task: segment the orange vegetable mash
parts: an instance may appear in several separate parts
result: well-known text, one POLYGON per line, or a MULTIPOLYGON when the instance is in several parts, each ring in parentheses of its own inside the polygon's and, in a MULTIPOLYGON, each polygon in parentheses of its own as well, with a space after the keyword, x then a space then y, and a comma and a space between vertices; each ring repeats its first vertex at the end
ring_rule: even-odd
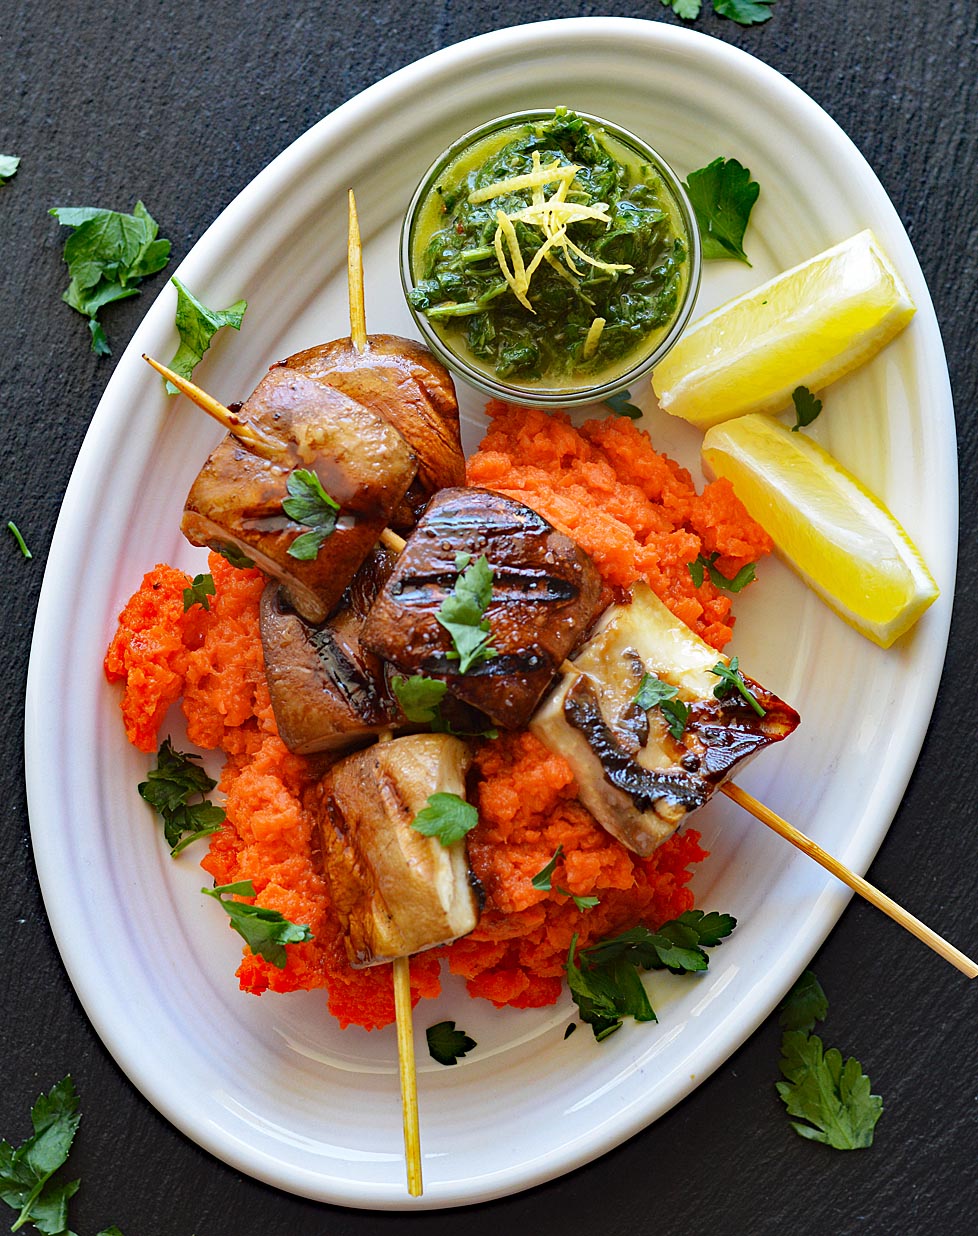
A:
MULTIPOLYGON (((215 553, 209 556, 216 592, 207 611, 198 605, 183 611, 183 590, 192 582, 183 572, 159 564, 124 608, 104 662, 107 679, 123 682, 122 711, 128 738, 142 751, 155 753, 168 709, 181 698, 189 742, 226 753, 220 784, 228 817, 201 864, 218 885, 252 879, 257 902, 311 928, 313 940, 288 946, 288 964, 281 970, 246 949, 238 973, 241 988, 254 993, 325 988, 330 1011, 340 1022, 375 1029, 395 1020, 390 965, 354 971, 348 964, 338 923, 331 912, 309 792, 334 756, 306 757, 291 754, 278 737, 264 675, 258 612, 264 577, 256 569, 238 570, 215 553)), ((693 829, 671 838, 644 861, 612 839, 577 801, 570 767, 526 732, 479 744, 472 779, 481 821, 468 837, 470 864, 485 889, 486 903, 476 931, 451 945, 411 957, 413 999, 438 995, 441 964, 467 980, 469 991, 500 1006, 536 1007, 557 1001, 571 938, 576 931, 582 946, 639 921, 655 927, 693 906, 689 867, 706 856, 693 829), (534 889, 530 879, 548 863, 559 845, 562 849, 549 893, 534 889), (577 896, 598 895, 600 905, 583 911, 560 889, 577 896)), ((708 581, 695 589, 686 565, 700 553, 720 553, 717 566, 727 576, 771 549, 767 536, 747 515, 725 481, 716 482, 697 495, 688 473, 653 449, 646 435, 622 417, 590 422, 577 430, 562 416, 492 404, 490 430, 468 467, 469 482, 517 497, 573 536, 592 555, 610 591, 644 577, 676 614, 719 649, 731 638, 730 600, 708 581)))

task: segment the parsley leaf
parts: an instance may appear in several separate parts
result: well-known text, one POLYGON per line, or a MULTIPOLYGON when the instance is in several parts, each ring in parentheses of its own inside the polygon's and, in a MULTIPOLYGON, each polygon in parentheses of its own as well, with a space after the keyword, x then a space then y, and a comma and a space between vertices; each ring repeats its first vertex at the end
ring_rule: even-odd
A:
POLYGON ((676 15, 684 20, 693 20, 699 16, 701 9, 702 0, 660 0, 664 7, 671 8, 676 15))
POLYGON ((597 906, 600 902, 600 898, 593 895, 576 895, 558 885, 556 891, 560 894, 573 900, 578 910, 582 911, 597 906))
POLYGON ((199 604, 205 610, 209 611, 209 604, 208 597, 216 594, 213 576, 208 573, 195 575, 190 587, 183 590, 183 605, 185 614, 195 604, 199 604))
MULTIPOLYGON (((616 415, 623 416, 629 419, 636 420, 641 418, 643 414, 641 409, 629 401, 631 398, 630 391, 622 391, 607 398, 603 401, 616 415)), ((664 4, 668 0, 663 0, 664 4)))
POLYGON ((791 393, 796 413, 797 421, 795 425, 791 427, 792 432, 796 432, 812 423, 819 415, 822 409, 822 401, 816 397, 806 386, 800 385, 791 393))
POLYGON ((775 0, 713 0, 714 10, 717 15, 728 18, 742 25, 747 26, 764 22, 770 19, 772 15, 770 6, 775 0))
POLYGON ((453 793, 436 792, 428 798, 426 807, 416 814, 411 826, 423 835, 437 837, 443 846, 448 846, 464 837, 478 822, 478 812, 475 806, 468 803, 458 795, 453 793))
POLYGON ((456 1064, 458 1060, 476 1047, 477 1043, 464 1032, 456 1029, 454 1021, 444 1021, 429 1027, 425 1030, 429 1053, 434 1060, 442 1065, 451 1066, 456 1064))
POLYGON ((703 260, 733 258, 751 265, 743 248, 743 239, 753 207, 759 195, 759 185, 750 179, 750 172, 735 159, 718 157, 705 167, 691 173, 685 183, 701 234, 703 260))
POLYGON ((809 1123, 790 1122, 800 1136, 842 1150, 866 1148, 872 1144, 874 1128, 883 1110, 882 1097, 871 1094, 871 1083, 858 1061, 851 1057, 844 1062, 840 1052, 833 1047, 825 1051, 820 1037, 800 1030, 786 1030, 782 1037, 781 1072, 786 1080, 777 1083, 777 1090, 791 1116, 796 1116, 809 1123))
POLYGON ((80 1186, 78 1181, 49 1183, 53 1175, 66 1160, 81 1119, 74 1085, 70 1075, 54 1085, 48 1093, 39 1095, 31 1111, 34 1134, 16 1149, 6 1140, 0 1141, 0 1198, 19 1213, 12 1230, 30 1221, 43 1234, 64 1233, 67 1228, 67 1202, 80 1186))
MULTIPOLYGON (((224 310, 212 310, 199 301, 175 276, 170 279, 177 290, 177 305, 175 313, 175 322, 180 339, 178 349, 168 367, 189 380, 194 369, 210 346, 214 335, 224 327, 229 326, 239 331, 248 302, 240 299, 224 310)), ((178 389, 169 380, 164 380, 165 389, 171 394, 179 394, 178 389)))
POLYGON ((16 524, 12 521, 7 521, 7 529, 12 533, 22 554, 25 559, 32 559, 32 554, 16 524))
POLYGON ((191 805, 190 798, 207 795, 217 785, 198 764, 200 756, 174 751, 168 736, 158 751, 156 768, 149 771, 147 780, 138 785, 138 792, 163 819, 165 839, 171 848, 171 856, 175 857, 194 841, 219 831, 225 819, 225 810, 205 800, 191 805))
POLYGON ((223 894, 249 896, 256 896, 252 880, 244 880, 210 889, 202 888, 201 892, 217 899, 231 919, 231 927, 243 938, 253 954, 259 955, 279 969, 285 969, 287 962, 286 944, 310 941, 313 937, 310 926, 296 924, 287 919, 278 911, 255 905, 224 899, 223 894))
POLYGON ((16 173, 21 160, 19 156, 7 155, 0 155, 0 185, 6 184, 16 173))
POLYGON ((427 678, 423 675, 416 675, 409 679, 394 677, 391 683, 396 699, 406 719, 410 722, 418 724, 430 724, 440 718, 439 707, 447 691, 447 686, 444 682, 427 678))
POLYGON ((728 667, 719 661, 709 672, 718 676, 721 680, 716 686, 713 693, 716 698, 721 700, 732 692, 736 691, 760 717, 765 717, 766 711, 746 685, 739 669, 739 658, 735 656, 731 660, 728 667))
POLYGON ((737 572, 734 577, 726 577, 714 566, 721 554, 716 551, 708 556, 700 553, 694 561, 687 564, 694 586, 700 588, 707 573, 714 586, 737 593, 749 584, 755 581, 755 563, 748 563, 737 572))
POLYGON ((828 1010, 828 1003, 824 991, 815 975, 807 969, 798 979, 780 1006, 779 1024, 786 1030, 792 1031, 796 1030, 811 1031, 817 1021, 824 1020, 828 1010))
POLYGON ((92 339, 92 350, 100 355, 109 354, 110 349, 97 315, 104 305, 138 294, 137 282, 163 268, 169 260, 170 241, 158 239, 158 226, 141 201, 137 202, 131 215, 95 207, 54 207, 49 212, 63 225, 73 229, 64 246, 63 256, 68 265, 70 281, 62 299, 74 309, 88 318, 92 339))
POLYGON ((287 553, 298 560, 315 559, 324 541, 335 530, 339 504, 326 493, 317 474, 309 469, 296 468, 292 471, 287 480, 287 488, 290 496, 282 501, 283 511, 296 522, 307 526, 312 530, 299 535, 288 548, 287 553))
POLYGON ((233 567, 237 569, 248 569, 254 567, 255 563, 243 553, 243 552, 235 543, 227 542, 214 547, 219 554, 233 567))
POLYGON ((462 553, 456 556, 456 569, 461 572, 452 590, 442 604, 436 616, 437 621, 452 637, 454 652, 448 654, 450 658, 459 658, 459 672, 464 674, 472 667, 495 656, 496 652, 489 642, 490 624, 483 616, 491 600, 493 572, 485 555, 471 563, 470 555, 462 553))
POLYGON ((563 846, 559 844, 550 861, 538 872, 531 879, 532 886, 539 891, 550 891, 552 887, 552 878, 558 861, 563 855, 563 846))
POLYGON ((670 921, 654 932, 641 925, 582 950, 579 963, 575 958, 577 935, 573 938, 565 968, 572 996, 578 1007, 581 1021, 590 1024, 596 1039, 600 1041, 621 1027, 624 1015, 639 1021, 657 1020, 637 971, 668 968, 674 973, 697 972, 707 969, 709 958, 703 949, 718 945, 736 927, 736 920, 730 915, 691 910, 670 921))
POLYGON ((668 730, 676 741, 680 740, 685 730, 689 715, 689 707, 677 698, 679 689, 646 672, 643 677, 634 701, 638 707, 646 711, 658 706, 666 718, 668 730))

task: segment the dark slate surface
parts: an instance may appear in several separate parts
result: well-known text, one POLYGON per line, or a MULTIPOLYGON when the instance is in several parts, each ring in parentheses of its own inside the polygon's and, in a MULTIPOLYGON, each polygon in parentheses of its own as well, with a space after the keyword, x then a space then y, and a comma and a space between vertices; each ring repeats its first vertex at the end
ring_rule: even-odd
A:
MULTIPOLYGON (((375 1215, 320 1206, 259 1185, 209 1157, 172 1129, 131 1086, 101 1046, 67 982, 40 901, 29 844, 21 757, 23 696, 34 607, 59 506, 74 457, 115 362, 91 355, 83 322, 58 302, 64 281, 59 230, 44 212, 53 204, 94 202, 128 209, 138 194, 149 203, 180 259, 223 206, 285 145, 354 93, 415 58, 480 32, 529 20, 608 13, 674 21, 657 0, 625 4, 495 2, 466 6, 454 0, 267 5, 226 0, 82 4, 0 1, 0 150, 24 156, 19 177, 1 192, 0 516, 17 519, 34 549, 34 561, 22 561, 11 539, 0 541, 4 585, 0 599, 0 693, 5 755, 2 770, 2 1070, 0 1135, 21 1139, 34 1095, 71 1070, 83 1095, 85 1120, 71 1163, 84 1185, 73 1205, 73 1229, 86 1236, 115 1221, 128 1236, 330 1232, 366 1236, 406 1229, 427 1233, 559 1230, 687 1236, 702 1233, 939 1233, 946 1236, 975 1231, 975 1155, 978 1150, 978 989, 867 907, 853 903, 813 963, 831 997, 830 1039, 862 1058, 887 1106, 872 1150, 836 1155, 791 1133, 774 1092, 779 1032, 771 1020, 680 1107, 619 1149, 562 1181, 461 1214, 375 1215)), ((946 343, 958 417, 963 497, 959 586, 946 670, 924 752, 895 823, 869 875, 964 948, 978 953, 974 892, 976 800, 971 766, 975 727, 976 473, 978 266, 975 245, 978 89, 978 7, 973 0, 854 4, 849 0, 778 0, 771 22, 749 31, 705 13, 695 27, 751 51, 802 86, 845 128, 875 168, 910 232, 931 288, 946 343)), ((106 314, 118 357, 146 305, 136 298, 106 314)))

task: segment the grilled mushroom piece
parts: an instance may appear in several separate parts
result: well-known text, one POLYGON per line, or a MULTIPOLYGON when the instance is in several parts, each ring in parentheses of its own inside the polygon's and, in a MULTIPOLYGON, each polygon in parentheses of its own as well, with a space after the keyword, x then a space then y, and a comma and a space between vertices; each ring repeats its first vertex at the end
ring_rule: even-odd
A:
POLYGON ((391 335, 369 335, 365 350, 358 352, 349 338, 338 339, 294 354, 281 363, 288 368, 341 391, 379 413, 400 432, 418 457, 418 473, 406 497, 391 516, 391 526, 402 530, 412 528, 429 498, 440 489, 465 484, 465 463, 460 438, 458 405, 452 377, 425 346, 413 340, 391 335))
POLYGON ((285 368, 269 370, 240 412, 276 446, 254 450, 229 434, 210 455, 187 496, 181 528, 191 543, 220 549, 232 546, 282 583, 290 603, 309 622, 322 623, 335 606, 413 481, 417 470, 417 458, 399 432, 381 414, 338 391, 285 368), (315 557, 303 561, 289 554, 290 547, 308 528, 289 517, 283 509, 289 475, 297 467, 315 472, 327 494, 339 505, 335 529, 326 538, 315 557))
POLYGON ((413 829, 412 822, 434 793, 449 793, 464 797, 469 754, 464 742, 449 735, 417 734, 378 744, 344 758, 329 771, 315 789, 327 884, 345 934, 345 943, 351 964, 360 969, 450 942, 474 929, 478 916, 478 905, 468 869, 464 839, 448 846, 413 829))
POLYGON ((372 550, 352 581, 336 612, 322 624, 308 624, 286 601, 276 580, 271 581, 263 592, 260 609, 260 627, 269 692, 280 737, 291 751, 302 754, 353 746, 370 739, 392 725, 400 713, 387 683, 383 662, 360 646, 359 635, 363 620, 379 588, 394 566, 395 556, 381 545, 372 550))
POLYGON ((580 799, 601 825, 630 849, 645 857, 669 837, 691 812, 702 806, 729 775, 763 748, 788 736, 801 720, 793 708, 747 677, 744 682, 764 712, 762 717, 737 693, 717 699, 713 692, 721 681, 712 668, 730 663, 673 616, 646 584, 635 584, 631 604, 610 606, 592 637, 563 672, 561 681, 531 720, 530 730, 546 745, 569 761, 577 780, 580 799), (669 719, 660 707, 641 708, 636 699, 646 674, 677 690, 676 699, 689 709, 684 731, 677 740, 669 731, 669 719))
POLYGON ((559 665, 593 621, 601 591, 601 579, 589 556, 572 540, 526 506, 502 495, 474 488, 441 490, 430 502, 366 619, 361 636, 362 644, 406 672, 445 681, 451 693, 487 714, 500 726, 513 729, 525 725, 559 665), (483 617, 489 621, 493 655, 461 673, 450 633, 437 621, 440 608, 458 581, 457 554, 465 553, 473 560, 484 554, 493 572, 492 593, 483 617))

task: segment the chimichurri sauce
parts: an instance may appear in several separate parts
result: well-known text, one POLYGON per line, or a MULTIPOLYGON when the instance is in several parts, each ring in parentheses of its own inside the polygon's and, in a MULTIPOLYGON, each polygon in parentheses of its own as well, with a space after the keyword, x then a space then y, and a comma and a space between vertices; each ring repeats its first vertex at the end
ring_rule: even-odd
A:
POLYGON ((505 380, 569 387, 614 376, 648 353, 668 329, 681 304, 688 275, 686 236, 677 204, 658 171, 629 148, 572 112, 558 109, 552 119, 521 124, 489 135, 455 159, 421 205, 414 231, 412 264, 422 277, 408 295, 413 306, 424 313, 451 349, 469 354, 477 366, 505 380), (518 176, 536 183, 512 184, 518 176), (478 191, 499 186, 489 197, 478 191))

